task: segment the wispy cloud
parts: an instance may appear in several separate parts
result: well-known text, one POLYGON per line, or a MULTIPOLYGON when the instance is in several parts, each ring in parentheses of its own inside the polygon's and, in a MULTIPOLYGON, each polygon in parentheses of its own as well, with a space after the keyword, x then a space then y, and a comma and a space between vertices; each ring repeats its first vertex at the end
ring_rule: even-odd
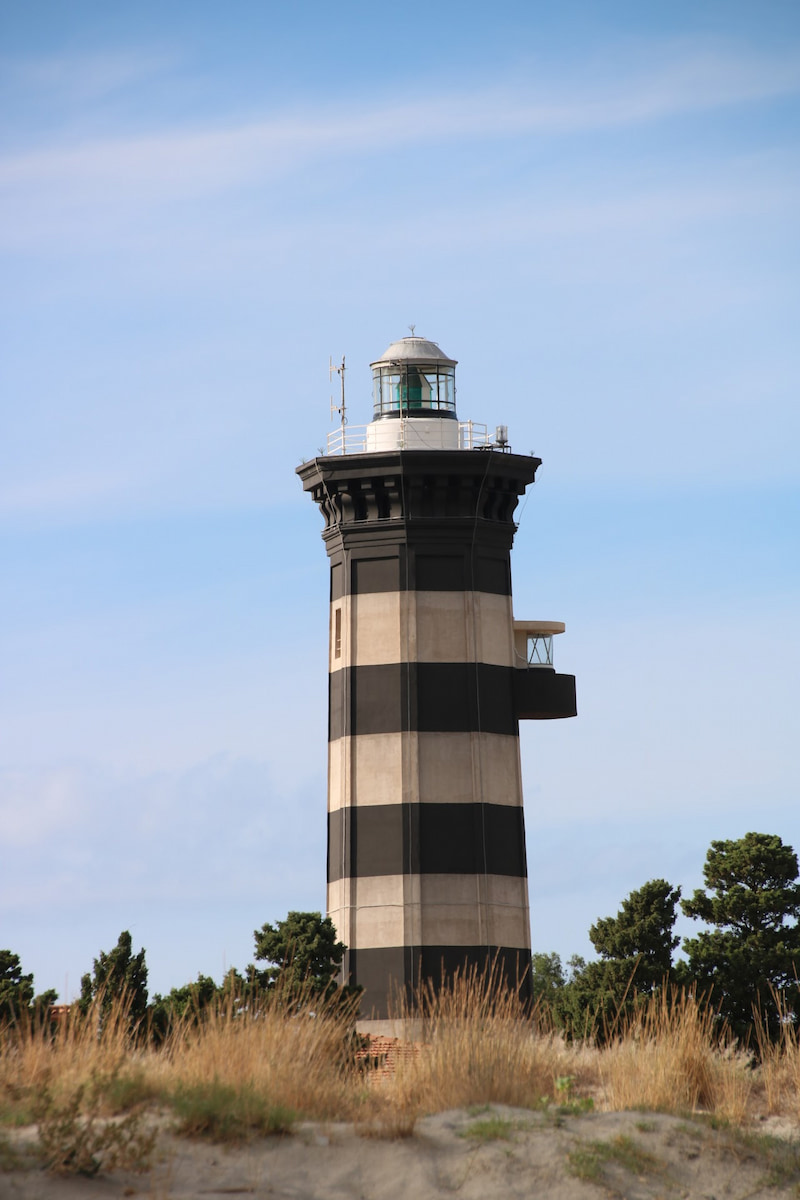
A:
POLYGON ((8 864, 0 890, 0 903, 6 908, 33 903, 25 888, 26 875, 48 863, 50 882, 41 881, 34 903, 44 905, 70 897, 70 904, 98 904, 121 895, 140 902, 163 898, 204 899, 213 884, 224 884, 229 895, 253 888, 250 882, 268 852, 276 865, 283 856, 281 843, 297 842, 291 868, 311 874, 308 864, 324 843, 324 818, 309 840, 307 821, 299 821, 285 789, 278 794, 271 770, 264 763, 221 755, 179 772, 120 774, 90 763, 0 772, 0 813, 6 844, 15 850, 15 864, 8 864), (114 869, 87 875, 88 864, 114 863, 114 869))
POLYGON ((253 926, 281 916, 289 909, 324 907, 325 822, 324 801, 277 788, 271 771, 262 761, 219 755, 183 771, 148 772, 146 768, 121 774, 90 763, 0 773, 0 813, 6 850, 0 885, 3 942, 21 953, 26 969, 35 971, 37 988, 56 987, 66 999, 102 944, 109 949, 122 927, 132 929, 139 943, 146 947, 151 989, 165 991, 195 977, 198 970, 220 977, 227 964, 243 968, 252 956, 253 926))
POLYGON ((6 770, 0 773, 0 819, 5 844, 16 851, 48 841, 61 839, 67 830, 72 830, 81 823, 86 811, 85 788, 79 771, 66 766, 39 772, 28 772, 20 770, 6 770))
POLYGON ((65 111, 87 104, 102 101, 122 89, 145 82, 176 67, 179 57, 166 49, 146 49, 107 50, 95 53, 77 53, 21 58, 0 55, 0 77, 5 94, 33 95, 38 103, 59 104, 63 118, 65 111))
POLYGON ((628 75, 612 84, 600 81, 566 97, 535 83, 527 87, 491 87, 459 94, 433 95, 412 103, 386 102, 378 106, 344 106, 332 114, 322 109, 272 117, 261 121, 200 130, 174 130, 155 135, 109 138, 9 155, 0 161, 0 187, 11 195, 20 189, 55 189, 61 203, 101 197, 105 204, 146 204, 186 195, 214 194, 236 188, 248 180, 281 176, 314 160, 365 153, 389 153, 404 147, 432 145, 438 142, 578 134, 637 125, 688 113, 767 99, 800 91, 800 60, 790 55, 772 61, 695 53, 651 71, 628 75))
MULTIPOLYGON (((753 313, 763 309, 758 290, 775 292, 777 273, 768 259, 754 271, 738 267, 754 236, 790 225, 800 197, 794 149, 777 141, 764 151, 725 133, 712 140, 712 152, 669 158, 673 140, 648 127, 665 118, 756 102, 800 91, 800 60, 794 51, 768 58, 674 45, 668 52, 638 53, 614 83, 593 68, 578 82, 530 72, 528 81, 406 101, 354 102, 269 116, 260 121, 55 144, 0 159, 0 245, 9 252, 16 277, 3 306, 13 322, 58 340, 57 322, 67 321, 62 355, 80 371, 46 370, 46 358, 23 355, 6 388, 15 399, 20 435, 8 438, 0 504, 2 520, 119 509, 262 500, 271 484, 253 447, 284 404, 287 386, 273 366, 263 387, 246 376, 264 371, 266 338, 248 341, 253 297, 273 331, 281 327, 276 309, 305 308, 309 289, 345 286, 364 292, 377 285, 378 260, 410 261, 426 254, 441 303, 451 287, 481 303, 492 288, 507 289, 509 265, 535 283, 528 296, 572 292, 562 316, 565 329, 579 312, 594 329, 597 309, 628 333, 710 317, 739 303, 753 313), (212 312, 223 294, 242 304, 243 319, 227 322, 231 347, 220 345, 216 318, 199 334, 181 320, 156 351, 150 333, 157 312, 170 323, 188 304, 212 312), (76 336, 68 318, 85 309, 79 335, 104 323, 106 300, 116 315, 116 348, 76 336), (601 137, 579 135, 648 126, 633 155, 626 136, 612 170, 601 137), (548 137, 559 144, 545 167, 528 153, 548 137), (397 165, 417 162, 426 153, 427 175, 422 180, 397 165), (145 345, 150 371, 142 375, 133 361, 145 345), (211 387, 208 368, 215 356, 221 366, 211 387)), ((677 470, 727 475, 742 427, 698 417, 698 387, 686 382, 680 401, 665 395, 647 416, 661 434, 627 456, 627 471, 660 478, 677 470), (658 451, 676 435, 675 410, 691 410, 693 438, 678 467, 658 451)), ((619 377, 613 395, 570 427, 570 464, 582 476, 594 458, 596 440, 618 426, 617 451, 642 435, 625 410, 619 377)), ((791 441, 770 418, 748 437, 758 469, 771 476, 791 462, 791 441)), ((752 387, 764 415, 783 407, 783 385, 768 390, 763 382, 752 387)), ((146 61, 116 64, 120 78, 150 69, 146 61)), ((718 393, 731 405, 730 382, 724 377, 718 393)), ((97 65, 98 80, 115 70, 97 65)))

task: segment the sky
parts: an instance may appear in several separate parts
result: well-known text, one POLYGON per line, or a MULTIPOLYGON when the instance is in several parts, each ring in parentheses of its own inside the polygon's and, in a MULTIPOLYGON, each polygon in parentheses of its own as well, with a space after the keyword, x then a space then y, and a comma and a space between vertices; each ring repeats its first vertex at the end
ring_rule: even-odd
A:
POLYGON ((371 419, 370 362, 412 325, 457 360, 458 416, 508 428, 512 448, 544 460, 522 506, 512 562, 515 616, 564 620, 555 666, 577 675, 578 719, 522 723, 521 741, 534 950, 592 956, 588 927, 651 877, 694 890, 711 840, 774 832, 800 851, 798 756, 799 601, 800 7, 792 0, 580 0, 382 5, 199 0, 111 5, 90 0, 0 0, 0 845, 0 945, 17 953, 37 984, 72 999, 93 959, 126 929, 147 952, 151 993, 250 963, 257 926, 325 905, 327 566, 319 515, 293 471, 322 447, 331 425, 328 362, 346 356, 350 422, 371 419))

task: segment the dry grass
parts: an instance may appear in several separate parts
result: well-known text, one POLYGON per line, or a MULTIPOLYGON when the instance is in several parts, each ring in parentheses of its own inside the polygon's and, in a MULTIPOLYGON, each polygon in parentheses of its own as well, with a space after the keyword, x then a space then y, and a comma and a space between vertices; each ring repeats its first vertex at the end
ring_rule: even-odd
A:
POLYGON ((474 972, 456 976, 450 987, 435 989, 430 984, 421 986, 413 1012, 401 1011, 400 1017, 418 1024, 422 1046, 419 1053, 399 1061, 395 1075, 385 1089, 387 1103, 396 1110, 410 1115, 489 1103, 498 1103, 533 1108, 558 1095, 558 1080, 580 1076, 579 1055, 550 1031, 542 1028, 536 1013, 525 1015, 514 993, 502 987, 491 973, 487 975, 474 972))
POLYGON ((356 1061, 352 1039, 353 1012, 277 994, 254 1007, 226 1003, 199 1020, 179 1022, 158 1048, 132 1038, 124 1005, 99 1021, 99 1007, 83 1019, 76 1012, 53 1028, 32 1019, 0 1030, 0 1125, 30 1123, 43 1111, 68 1115, 62 1160, 69 1161, 71 1141, 89 1121, 101 1135, 104 1120, 113 1114, 167 1111, 185 1134, 227 1141, 290 1131, 296 1118, 353 1121, 364 1135, 409 1136, 420 1114, 499 1103, 556 1113, 595 1107, 610 1110, 643 1109, 684 1112, 700 1109, 732 1123, 745 1123, 758 1109, 800 1120, 800 1047, 792 1027, 786 1024, 782 1043, 776 1046, 762 1038, 760 1067, 721 1038, 714 1014, 690 993, 661 994, 605 1048, 564 1041, 493 979, 474 974, 457 978, 449 989, 422 988, 414 1009, 397 1015, 413 1022, 420 1039, 413 1053, 401 1054, 390 1078, 371 1077, 356 1061))
POLYGON ((786 1115, 800 1123, 800 1047, 797 1030, 792 1023, 783 998, 777 993, 775 999, 781 1019, 781 1036, 779 1042, 772 1042, 766 1035, 763 1021, 756 1022, 756 1037, 761 1065, 760 1073, 767 1111, 772 1115, 786 1115))
POLYGON ((691 992, 680 990, 664 990, 651 998, 645 1009, 629 1022, 618 1038, 597 1054, 597 1066, 603 1089, 604 1106, 613 1111, 641 1108, 673 1112, 703 1110, 739 1124, 747 1118, 753 1085, 750 1057, 738 1052, 718 1028, 714 1011, 691 992))
POLYGON ((244 1010, 232 1000, 207 1013, 199 1023, 190 1016, 175 1025, 159 1048, 150 1047, 142 1036, 132 1036, 125 1004, 102 1016, 99 1002, 85 1018, 75 1011, 53 1029, 42 1020, 25 1019, 0 1031, 0 1124, 21 1124, 40 1120, 42 1112, 70 1115, 76 1144, 88 1123, 102 1131, 97 1118, 163 1107, 175 1113, 183 1133, 234 1141, 255 1134, 286 1132, 299 1114, 318 1119, 355 1117, 364 1083, 356 1087, 357 1073, 349 1048, 354 1015, 344 1007, 311 1001, 310 995, 289 998, 277 994, 244 1010))
POLYGON ((278 992, 273 998, 242 1014, 230 1002, 210 1013, 205 1021, 191 1028, 179 1027, 149 1067, 159 1071, 165 1095, 218 1086, 246 1090, 283 1109, 319 1119, 350 1116, 354 1107, 353 1084, 356 1068, 347 1050, 353 1014, 307 997, 289 1003, 278 992))
POLYGON ((26 1116, 45 1094, 57 1102, 70 1099, 75 1093, 91 1083, 95 1093, 97 1081, 117 1079, 136 1070, 136 1056, 132 1053, 127 1004, 123 1003, 115 1007, 101 1022, 99 1004, 84 1018, 73 1008, 53 1030, 39 1012, 32 1016, 24 1013, 20 1020, 0 1030, 0 1120, 13 1123, 26 1116))

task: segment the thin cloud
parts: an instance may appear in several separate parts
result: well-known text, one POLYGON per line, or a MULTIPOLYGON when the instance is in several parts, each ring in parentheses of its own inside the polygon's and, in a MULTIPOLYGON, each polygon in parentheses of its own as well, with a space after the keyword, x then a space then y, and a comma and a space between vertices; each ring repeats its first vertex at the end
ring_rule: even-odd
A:
POLYGON ((144 49, 138 51, 129 49, 91 54, 54 55, 23 59, 0 55, 0 75, 5 93, 33 93, 37 102, 56 102, 62 106, 73 107, 101 101, 123 89, 143 82, 175 68, 179 59, 176 54, 162 50, 144 49))
POLYGON ((630 126, 693 112, 768 99, 800 91, 800 63, 795 56, 776 60, 727 58, 717 55, 695 55, 645 75, 630 77, 612 86, 600 82, 570 100, 537 94, 536 88, 488 88, 467 93, 432 96, 414 103, 387 103, 378 108, 348 107, 331 116, 299 113, 220 129, 169 132, 157 135, 114 138, 8 156, 0 164, 0 186, 8 188, 35 185, 102 188, 122 192, 131 188, 141 201, 151 189, 162 198, 174 193, 227 191, 250 178, 284 174, 319 156, 397 151, 399 147, 420 146, 441 141, 581 133, 630 126))
MULTIPOLYGON (((567 201, 555 194, 533 200, 528 197, 498 201, 495 195, 457 211, 452 204, 389 220, 383 212, 367 225, 363 217, 348 223, 315 224, 312 236, 323 245, 359 240, 368 229, 371 254, 407 243, 419 248, 455 250, 474 246, 478 238, 483 248, 500 244, 516 246, 549 238, 617 233, 652 235, 653 229, 665 229, 749 214, 794 212, 800 199, 800 175, 793 164, 766 155, 728 166, 711 180, 683 177, 680 182, 652 185, 630 183, 612 194, 567 201)), ((309 229, 299 225, 285 230, 284 237, 295 237, 298 244, 309 237, 309 229)))
POLYGON ((176 898, 201 900, 215 887, 224 888, 228 897, 249 893, 266 856, 276 862, 284 845, 291 844, 293 853, 287 860, 310 874, 324 838, 324 821, 309 840, 307 821, 296 820, 296 807, 309 804, 304 796, 277 790, 271 768, 262 761, 219 755, 181 771, 119 773, 92 763, 0 771, 0 814, 7 843, 17 854, 0 888, 0 903, 7 909, 33 904, 24 883, 45 864, 48 869, 34 900, 37 907, 69 896, 70 903, 99 903, 124 896, 135 902, 176 898), (115 871, 99 875, 86 874, 87 863, 113 862, 115 871))
POLYGON ((0 772, 0 822, 6 844, 18 850, 24 847, 35 846, 45 839, 57 842, 82 821, 86 813, 85 790, 81 773, 68 765, 36 772, 8 769, 0 772))

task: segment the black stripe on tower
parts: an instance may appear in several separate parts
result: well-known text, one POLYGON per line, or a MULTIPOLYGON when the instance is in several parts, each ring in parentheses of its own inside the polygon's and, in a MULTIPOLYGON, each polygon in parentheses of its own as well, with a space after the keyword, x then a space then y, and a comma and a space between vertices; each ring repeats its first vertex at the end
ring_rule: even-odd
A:
POLYGON ((344 668, 329 674, 329 741, 348 735, 414 731, 425 732, 481 732, 516 735, 519 731, 514 709, 514 668, 478 663, 422 663, 408 662, 344 668))
POLYGON ((530 949, 489 946, 442 946, 426 945, 351 949, 346 953, 347 965, 351 978, 355 978, 365 988, 367 1015, 380 1019, 388 1017, 393 1006, 388 997, 395 998, 403 992, 410 1001, 420 981, 430 980, 435 984, 452 979, 457 972, 462 976, 472 970, 492 970, 512 988, 517 989, 523 1002, 532 1000, 530 984, 530 949))
POLYGON ((458 554, 454 552, 450 541, 439 550, 435 546, 413 547, 405 545, 383 546, 378 550, 370 552, 360 547, 358 556, 351 559, 348 580, 344 562, 333 560, 331 567, 331 601, 336 601, 346 594, 354 595, 381 592, 414 591, 483 592, 502 595, 511 595, 511 584, 508 549, 494 554, 473 554, 471 545, 465 545, 458 554))
POLYGON ((344 808, 328 813, 328 882, 349 878, 417 874, 500 875, 527 878, 523 811, 521 807, 474 802, 460 803, 399 803, 394 804, 344 808))

